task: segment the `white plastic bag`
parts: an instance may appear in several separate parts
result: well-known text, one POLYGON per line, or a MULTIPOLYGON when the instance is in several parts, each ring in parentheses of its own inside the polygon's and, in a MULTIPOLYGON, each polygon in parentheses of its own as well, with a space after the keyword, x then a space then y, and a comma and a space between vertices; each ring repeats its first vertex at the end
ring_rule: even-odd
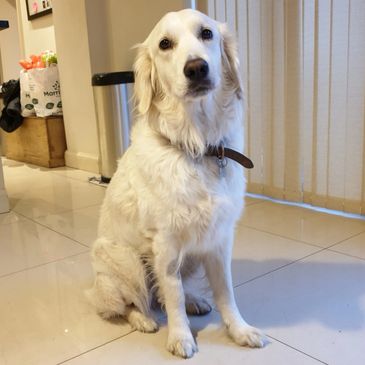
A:
POLYGON ((31 74, 27 71, 23 69, 20 73, 20 91, 21 109, 21 113, 23 117, 35 116, 35 111, 33 102, 35 101, 36 102, 32 96, 34 93, 34 84, 32 80, 31 74))
POLYGON ((39 117, 44 117, 54 115, 62 115, 62 105, 58 69, 56 63, 49 66, 51 67, 41 68, 36 68, 28 70, 24 70, 20 72, 21 104, 22 116, 27 117, 36 115, 39 117))
POLYGON ((33 90, 31 95, 36 115, 40 117, 44 117, 54 115, 62 115, 62 105, 58 69, 57 65, 53 64, 49 67, 43 68, 35 68, 28 71, 31 78, 30 85, 33 90))

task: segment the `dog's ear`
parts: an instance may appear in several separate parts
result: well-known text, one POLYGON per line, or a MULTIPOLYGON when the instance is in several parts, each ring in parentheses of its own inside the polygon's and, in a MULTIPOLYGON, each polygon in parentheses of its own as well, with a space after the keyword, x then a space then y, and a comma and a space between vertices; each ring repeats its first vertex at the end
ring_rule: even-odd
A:
POLYGON ((141 44, 135 46, 137 49, 137 56, 134 64, 135 80, 134 92, 135 102, 137 103, 137 107, 138 113, 142 115, 147 113, 151 105, 153 99, 154 93, 154 74, 152 61, 146 46, 141 44))
POLYGON ((219 23, 219 28, 221 36, 221 47, 222 63, 224 75, 228 83, 232 85, 238 98, 241 99, 242 95, 242 83, 239 68, 239 61, 237 51, 237 47, 235 38, 228 29, 227 24, 223 23, 219 23))

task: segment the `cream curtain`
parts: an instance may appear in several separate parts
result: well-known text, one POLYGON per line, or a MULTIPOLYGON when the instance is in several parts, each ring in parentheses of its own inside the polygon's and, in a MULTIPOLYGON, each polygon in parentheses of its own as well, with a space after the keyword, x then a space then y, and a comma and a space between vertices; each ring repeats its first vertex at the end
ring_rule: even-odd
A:
POLYGON ((247 102, 246 135, 246 151, 255 163, 255 169, 248 173, 248 191, 291 201, 304 202, 319 206, 356 213, 365 214, 365 10, 365 0, 207 0, 208 14, 220 21, 228 22, 231 28, 236 30, 247 102))

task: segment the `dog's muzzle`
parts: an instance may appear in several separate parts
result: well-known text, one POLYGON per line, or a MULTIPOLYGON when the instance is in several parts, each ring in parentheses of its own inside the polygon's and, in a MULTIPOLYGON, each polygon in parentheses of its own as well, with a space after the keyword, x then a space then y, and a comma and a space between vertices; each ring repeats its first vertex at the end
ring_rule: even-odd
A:
POLYGON ((201 58, 191 60, 187 61, 184 67, 184 74, 189 81, 188 94, 192 96, 198 96, 202 95, 206 93, 212 89, 212 84, 209 78, 209 66, 207 62, 201 58))

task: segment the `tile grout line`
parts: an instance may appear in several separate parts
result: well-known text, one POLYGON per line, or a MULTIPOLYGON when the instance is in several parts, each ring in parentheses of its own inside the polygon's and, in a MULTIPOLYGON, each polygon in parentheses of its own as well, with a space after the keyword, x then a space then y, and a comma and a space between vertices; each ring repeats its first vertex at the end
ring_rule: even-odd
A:
MULTIPOLYGON (((90 247, 85 244, 78 241, 71 237, 70 237, 63 233, 59 232, 52 228, 44 224, 37 221, 33 218, 30 218, 20 213, 16 213, 18 214, 34 223, 39 225, 43 227, 66 238, 71 240, 75 243, 83 247, 90 249, 90 247)), ((42 216, 45 217, 47 216, 42 216)))
POLYGON ((331 249, 328 249, 328 251, 334 253, 348 257, 360 260, 365 261, 365 258, 360 257, 353 255, 345 253, 331 249))
POLYGON ((282 238, 289 240, 294 241, 311 246, 319 248, 328 248, 343 242, 344 241, 352 238, 363 233, 365 233, 365 229, 360 232, 354 234, 350 236, 332 244, 330 246, 324 247, 314 243, 310 243, 296 238, 293 238, 279 234, 268 231, 253 227, 243 223, 238 223, 237 226, 248 228, 252 229, 258 232, 262 232, 282 238))
POLYGON ((97 346, 83 352, 79 354, 64 360, 56 364, 57 365, 65 364, 66 363, 77 358, 95 350, 111 343, 127 336, 137 331, 135 330, 131 330, 131 331, 127 333, 116 338, 110 340, 97 346))
POLYGON ((289 237, 279 234, 264 230, 247 225, 243 223, 239 224, 239 223, 236 225, 244 228, 248 228, 256 231, 257 232, 261 232, 278 237, 282 238, 287 240, 294 241, 297 243, 299 243, 314 247, 318 248, 322 248, 324 247, 313 243, 309 243, 298 239, 289 237))
MULTIPOLYGON (((31 218, 27 216, 23 213, 19 212, 14 209, 11 209, 10 212, 13 212, 22 216, 26 218, 31 220, 35 218, 40 218, 45 217, 51 215, 63 214, 72 212, 73 211, 90 208, 97 206, 101 206, 102 204, 102 202, 97 204, 88 205, 84 207, 80 207, 75 209, 71 209, 61 210, 61 211, 48 214, 41 215, 33 218, 31 218)), ((7 223, 10 224, 12 223, 7 223)))
POLYGON ((307 353, 282 341, 272 336, 268 335, 266 335, 270 338, 282 344, 283 345, 288 347, 300 353, 317 361, 323 364, 328 365, 330 365, 329 364, 307 353))
MULTIPOLYGON (((255 277, 248 280, 240 284, 235 285, 234 288, 235 289, 253 281, 261 278, 277 271, 289 266, 305 259, 311 256, 315 255, 324 251, 333 252, 337 253, 338 254, 342 254, 342 253, 329 249, 329 247, 333 247, 333 246, 341 243, 347 240, 357 236, 363 233, 364 232, 360 232, 360 233, 355 234, 352 236, 344 239, 330 246, 325 248, 321 248, 321 249, 316 251, 309 254, 284 265, 274 269, 268 272, 255 277)), ((345 256, 349 256, 350 255, 343 254, 345 256)), ((364 259, 358 258, 359 259, 363 260, 364 259)))
POLYGON ((344 255, 349 257, 356 258, 361 260, 365 260, 364 258, 349 254, 343 252, 337 251, 334 249, 333 249, 335 246, 345 242, 347 240, 349 240, 365 233, 365 231, 364 231, 356 234, 339 242, 333 244, 327 247, 327 250, 331 252, 335 252, 335 253, 344 255))
POLYGON ((86 251, 79 252, 79 253, 68 256, 50 261, 49 262, 43 263, 29 267, 13 272, 1 275, 0 276, 0 280, 6 277, 7 277, 18 274, 23 272, 28 271, 44 266, 51 264, 52 264, 65 260, 78 256, 83 254, 88 253, 88 250, 84 250, 86 251))
POLYGON ((311 256, 326 250, 327 249, 323 248, 319 250, 307 255, 288 263, 284 265, 274 269, 266 273, 259 275, 244 282, 240 284, 235 285, 234 288, 235 289, 247 284, 253 281, 261 278, 277 271, 294 264, 307 258, 311 256))
MULTIPOLYGON (((66 178, 64 179, 69 179, 75 181, 77 181, 85 183, 89 183, 89 181, 87 180, 80 179, 73 177, 67 176, 61 173, 57 173, 57 171, 50 171, 50 173, 59 177, 66 178)), ((87 178, 92 177, 93 173, 90 172, 90 176, 87 178)), ((85 170, 74 169, 79 171, 83 171, 85 170)), ((97 175, 99 174, 95 174, 93 175, 97 175)))
MULTIPOLYGON (((64 360, 56 364, 57 365, 61 365, 84 355, 102 347, 123 338, 137 331, 135 330, 131 330, 131 331, 123 335, 113 339, 94 347, 79 354, 64 360)), ((286 343, 272 336, 266 334, 268 337, 281 344, 292 349, 293 350, 302 354, 307 357, 308 357, 325 365, 329 365, 329 364, 305 352, 286 343)))
MULTIPOLYGON (((77 212, 77 211, 89 208, 92 208, 98 206, 102 207, 102 201, 101 203, 90 205, 86 205, 88 206, 73 209, 69 209, 64 211, 48 214, 41 215, 33 218, 36 218, 34 219, 43 218, 52 215, 59 215, 68 213, 73 212, 77 212)), ((20 214, 27 218, 23 213, 15 213, 20 214)), ((30 217, 29 219, 31 219, 30 217)))

